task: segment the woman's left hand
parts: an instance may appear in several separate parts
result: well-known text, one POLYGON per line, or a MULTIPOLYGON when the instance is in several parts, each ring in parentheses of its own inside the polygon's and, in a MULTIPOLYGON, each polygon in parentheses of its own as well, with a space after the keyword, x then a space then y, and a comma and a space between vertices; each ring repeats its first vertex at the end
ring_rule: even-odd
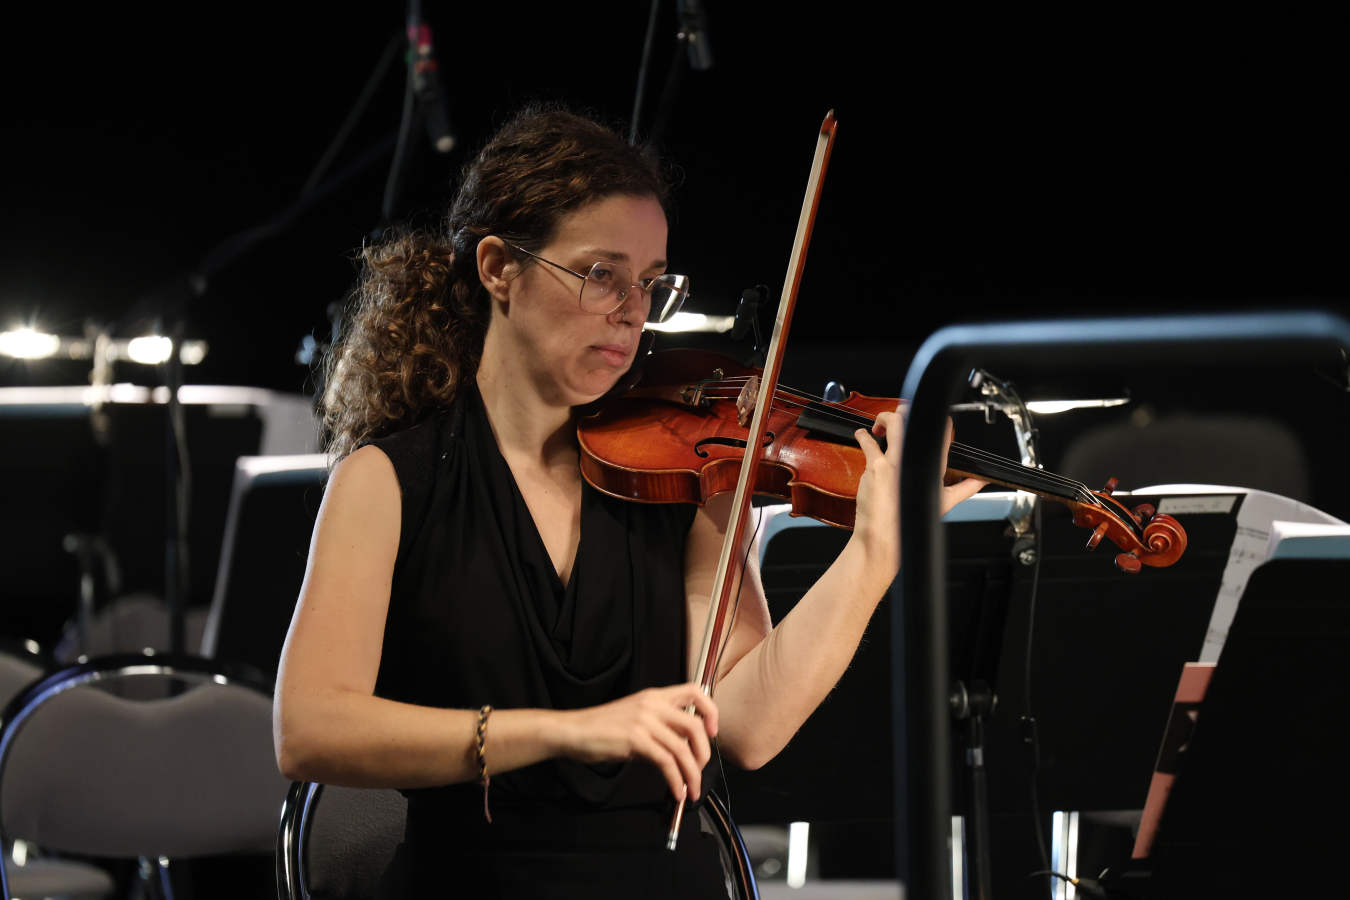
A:
MULTIPOLYGON (((859 428, 854 434, 868 460, 858 488, 853 539, 859 541, 869 561, 868 569, 884 576, 888 584, 895 576, 900 566, 898 484, 906 404, 902 401, 895 412, 880 413, 870 432, 859 428), (873 435, 886 438, 887 446, 884 452, 873 435)), ((988 483, 971 477, 941 487, 941 514, 945 512, 976 493, 988 483)), ((948 417, 944 441, 943 460, 953 439, 953 423, 948 417)))

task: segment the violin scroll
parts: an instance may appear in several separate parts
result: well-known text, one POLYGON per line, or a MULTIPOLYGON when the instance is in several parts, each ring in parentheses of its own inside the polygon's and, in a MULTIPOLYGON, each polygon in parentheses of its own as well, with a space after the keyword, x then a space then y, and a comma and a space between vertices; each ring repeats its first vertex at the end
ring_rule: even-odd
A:
POLYGON ((1128 510, 1110 496, 1117 483, 1113 477, 1102 492, 1093 492, 1100 504, 1079 503, 1074 505, 1074 524, 1093 529, 1087 543, 1087 549, 1095 549, 1105 536, 1122 551, 1115 558, 1116 567, 1128 574, 1137 574, 1143 565, 1158 567, 1170 566, 1181 557, 1187 546, 1186 534, 1180 523, 1167 514, 1157 514, 1152 504, 1142 504, 1128 510))

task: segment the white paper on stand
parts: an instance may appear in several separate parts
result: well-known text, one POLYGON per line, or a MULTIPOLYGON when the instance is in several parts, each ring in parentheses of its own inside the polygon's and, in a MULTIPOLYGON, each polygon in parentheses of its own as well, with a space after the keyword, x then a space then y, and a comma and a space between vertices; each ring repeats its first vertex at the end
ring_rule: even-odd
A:
POLYGON ((1202 648, 1198 658, 1199 663, 1216 662, 1251 574, 1255 568, 1269 559, 1284 538, 1306 533, 1305 526, 1319 526, 1319 534, 1326 534, 1326 529, 1350 536, 1350 525, 1300 501, 1267 492, 1246 488, 1208 485, 1174 484, 1135 489, 1132 494, 1161 495, 1156 512, 1174 514, 1227 511, 1219 508, 1195 508, 1195 504, 1204 498, 1189 495, 1246 494, 1237 516, 1237 528, 1202 648))

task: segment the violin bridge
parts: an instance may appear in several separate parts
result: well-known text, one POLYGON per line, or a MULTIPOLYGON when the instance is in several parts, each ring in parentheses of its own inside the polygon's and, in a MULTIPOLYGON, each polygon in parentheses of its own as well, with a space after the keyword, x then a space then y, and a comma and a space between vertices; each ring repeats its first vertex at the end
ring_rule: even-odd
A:
POLYGON ((757 400, 760 381, 759 376, 750 376, 746 381, 739 394, 736 403, 738 423, 743 427, 749 427, 752 420, 757 400))

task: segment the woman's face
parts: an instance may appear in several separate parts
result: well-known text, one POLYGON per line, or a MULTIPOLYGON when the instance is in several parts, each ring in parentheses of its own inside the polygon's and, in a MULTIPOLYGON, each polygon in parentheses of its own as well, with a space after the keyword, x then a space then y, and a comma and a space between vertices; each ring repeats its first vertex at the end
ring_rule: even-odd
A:
MULTIPOLYGON (((606 315, 584 312, 578 303, 582 279, 540 261, 526 260, 508 286, 507 302, 498 306, 520 355, 520 363, 547 400, 571 406, 591 402, 606 393, 633 362, 644 322, 646 307, 641 290, 632 289, 622 307, 606 315)), ((622 263, 632 271, 634 282, 664 273, 666 266, 667 223, 663 209, 655 197, 617 195, 591 203, 564 217, 553 239, 537 251, 539 256, 583 274, 598 260, 622 263)))

